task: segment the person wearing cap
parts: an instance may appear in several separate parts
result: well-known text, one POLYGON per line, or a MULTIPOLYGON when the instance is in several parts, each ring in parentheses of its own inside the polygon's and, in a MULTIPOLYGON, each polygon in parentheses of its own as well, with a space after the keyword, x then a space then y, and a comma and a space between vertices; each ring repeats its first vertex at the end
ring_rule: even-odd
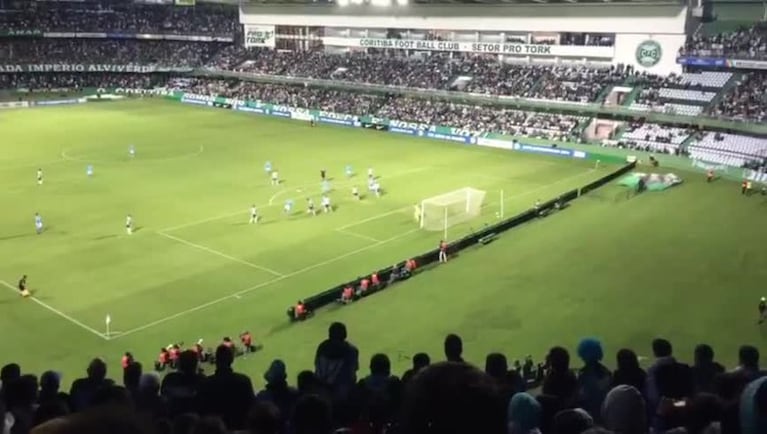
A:
POLYGON ((758 305, 759 315, 759 319, 758 323, 761 324, 767 319, 767 297, 761 297, 760 301, 758 305))

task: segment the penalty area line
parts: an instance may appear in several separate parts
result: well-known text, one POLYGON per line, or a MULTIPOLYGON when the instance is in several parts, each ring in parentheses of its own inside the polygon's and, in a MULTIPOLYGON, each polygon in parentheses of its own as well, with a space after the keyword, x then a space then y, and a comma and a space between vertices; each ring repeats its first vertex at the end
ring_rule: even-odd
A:
POLYGON ((157 232, 158 235, 183 244, 209 253, 249 267, 263 271, 278 277, 282 277, 286 275, 284 274, 266 267, 261 266, 210 248, 203 245, 197 244, 181 238, 162 232, 157 232))
MULTIPOLYGON (((63 312, 53 307, 33 296, 31 296, 26 298, 28 298, 45 309, 60 317, 85 330, 105 340, 110 340, 110 337, 101 332, 100 332, 63 312)), ((4 280, 0 280, 0 284, 18 295, 18 289, 13 286, 4 280)))
POLYGON ((284 275, 238 291, 234 293, 224 296, 185 310, 162 318, 123 332, 118 335, 110 339, 116 339, 125 337, 187 315, 207 308, 231 299, 241 299, 244 295, 286 279, 294 277, 315 269, 341 260, 346 258, 397 240, 410 235, 421 229, 414 229, 392 237, 346 253, 314 264, 284 275))

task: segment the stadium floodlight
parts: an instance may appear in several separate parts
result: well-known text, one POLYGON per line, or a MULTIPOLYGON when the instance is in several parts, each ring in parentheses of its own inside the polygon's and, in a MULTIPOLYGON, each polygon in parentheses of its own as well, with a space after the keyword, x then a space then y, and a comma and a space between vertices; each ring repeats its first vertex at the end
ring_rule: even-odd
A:
POLYGON ((407 1, 409 0, 397 0, 397 5, 400 6, 407 6, 409 2, 407 1))
POLYGON ((420 209, 421 214, 420 219, 420 227, 425 230, 432 231, 444 231, 444 238, 447 239, 447 229, 452 226, 468 221, 480 215, 482 206, 486 193, 485 191, 468 187, 425 199, 422 201, 420 209))
POLYGON ((391 6, 391 0, 369 0, 371 1, 371 5, 377 7, 387 7, 391 6))
POLYGON ((339 7, 345 7, 349 5, 349 0, 337 0, 337 3, 339 7))
POLYGON ((364 0, 350 0, 351 2, 351 4, 356 5, 362 5, 364 0))

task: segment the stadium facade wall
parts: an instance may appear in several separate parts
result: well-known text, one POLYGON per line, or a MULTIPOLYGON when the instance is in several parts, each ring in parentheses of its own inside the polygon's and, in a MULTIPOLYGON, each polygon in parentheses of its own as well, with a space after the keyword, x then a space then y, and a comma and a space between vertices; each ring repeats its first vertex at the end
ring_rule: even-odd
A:
POLYGON ((457 51, 505 54, 516 58, 578 59, 602 59, 634 66, 638 70, 660 74, 679 73, 683 68, 676 61, 677 54, 685 41, 685 32, 689 10, 682 6, 598 5, 544 5, 520 7, 505 5, 439 5, 423 6, 413 5, 395 10, 362 6, 342 8, 323 6, 258 5, 240 7, 240 20, 245 29, 247 45, 273 47, 278 26, 286 25, 326 28, 331 36, 320 38, 326 47, 367 47, 437 51, 457 51), (557 45, 540 48, 530 44, 483 43, 483 38, 489 38, 488 32, 493 32, 503 41, 505 34, 574 32, 579 33, 612 33, 616 34, 614 47, 586 47, 557 45), (372 36, 379 29, 405 29, 463 32, 459 41, 422 41, 422 46, 409 43, 418 41, 387 40, 372 36))

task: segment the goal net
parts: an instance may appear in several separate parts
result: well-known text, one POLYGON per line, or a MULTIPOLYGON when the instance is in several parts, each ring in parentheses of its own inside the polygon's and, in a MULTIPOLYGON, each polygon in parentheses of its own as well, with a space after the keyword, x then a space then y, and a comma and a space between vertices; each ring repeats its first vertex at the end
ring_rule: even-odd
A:
POLYGON ((423 200, 421 204, 420 228, 431 231, 439 231, 444 229, 470 220, 480 215, 482 204, 487 192, 473 188, 467 187, 423 200))

